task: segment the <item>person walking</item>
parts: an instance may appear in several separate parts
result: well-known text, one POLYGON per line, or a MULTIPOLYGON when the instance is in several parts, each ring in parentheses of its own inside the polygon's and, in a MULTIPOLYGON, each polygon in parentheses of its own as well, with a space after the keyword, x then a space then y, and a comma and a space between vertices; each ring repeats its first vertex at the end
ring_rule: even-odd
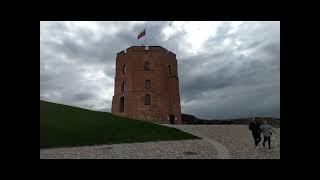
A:
POLYGON ((262 126, 261 124, 260 128, 263 134, 264 138, 263 143, 263 147, 265 147, 265 142, 268 141, 269 149, 271 149, 271 138, 272 132, 276 133, 272 128, 267 122, 268 121, 264 120, 262 126))
POLYGON ((256 121, 254 117, 252 122, 250 122, 249 127, 249 131, 250 129, 252 131, 252 135, 254 139, 256 149, 257 147, 258 149, 258 145, 261 140, 261 131, 260 126, 257 120, 256 121))

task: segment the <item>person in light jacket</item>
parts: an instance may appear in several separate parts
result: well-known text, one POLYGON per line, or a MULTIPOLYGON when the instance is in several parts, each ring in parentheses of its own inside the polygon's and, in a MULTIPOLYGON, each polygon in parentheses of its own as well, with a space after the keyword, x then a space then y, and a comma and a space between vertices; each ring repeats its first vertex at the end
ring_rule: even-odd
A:
POLYGON ((268 125, 266 120, 264 120, 262 126, 261 124, 260 128, 263 134, 264 138, 263 143, 263 147, 265 147, 265 142, 268 141, 269 149, 271 149, 271 138, 272 132, 276 133, 269 124, 268 125))

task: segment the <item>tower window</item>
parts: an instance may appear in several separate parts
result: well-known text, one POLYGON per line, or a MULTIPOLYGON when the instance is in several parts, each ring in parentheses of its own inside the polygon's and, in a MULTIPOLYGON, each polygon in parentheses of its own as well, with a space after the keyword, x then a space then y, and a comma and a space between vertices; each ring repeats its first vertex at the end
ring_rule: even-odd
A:
POLYGON ((145 105, 150 105, 150 99, 151 99, 149 94, 146 94, 145 97, 145 105))
POLYGON ((168 65, 168 74, 171 75, 172 73, 171 67, 172 66, 168 65))
POLYGON ((144 67, 145 70, 150 70, 150 64, 147 60, 147 62, 145 62, 144 67))
POLYGON ((124 112, 124 97, 121 97, 120 100, 120 112, 124 112))
POLYGON ((122 82, 121 91, 122 92, 126 91, 125 90, 125 82, 122 82))
POLYGON ((145 84, 146 89, 150 89, 151 82, 149 81, 151 80, 147 80, 146 79, 145 84))
POLYGON ((125 74, 126 72, 126 65, 123 65, 122 68, 122 74, 125 74))

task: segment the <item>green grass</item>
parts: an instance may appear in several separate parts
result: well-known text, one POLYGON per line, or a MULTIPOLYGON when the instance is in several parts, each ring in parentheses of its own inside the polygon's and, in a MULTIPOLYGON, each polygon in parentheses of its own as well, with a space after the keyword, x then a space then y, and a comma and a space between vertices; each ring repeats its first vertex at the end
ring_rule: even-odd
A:
POLYGON ((69 106, 43 101, 40 100, 40 148, 60 147, 79 146, 87 145, 106 144, 128 143, 154 141, 190 139, 199 139, 197 137, 174 128, 165 127, 158 124, 116 116, 106 112, 100 112, 69 106))

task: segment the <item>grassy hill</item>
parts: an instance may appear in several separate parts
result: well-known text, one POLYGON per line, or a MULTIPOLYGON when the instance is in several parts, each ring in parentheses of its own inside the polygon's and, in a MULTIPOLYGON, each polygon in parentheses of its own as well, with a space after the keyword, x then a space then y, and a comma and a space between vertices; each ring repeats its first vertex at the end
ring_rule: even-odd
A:
POLYGON ((100 112, 69 106, 43 101, 40 100, 40 148, 76 146, 102 144, 130 143, 137 142, 155 141, 166 140, 197 139, 198 137, 192 135, 173 128, 167 127, 152 123, 116 116, 106 112, 100 112))

